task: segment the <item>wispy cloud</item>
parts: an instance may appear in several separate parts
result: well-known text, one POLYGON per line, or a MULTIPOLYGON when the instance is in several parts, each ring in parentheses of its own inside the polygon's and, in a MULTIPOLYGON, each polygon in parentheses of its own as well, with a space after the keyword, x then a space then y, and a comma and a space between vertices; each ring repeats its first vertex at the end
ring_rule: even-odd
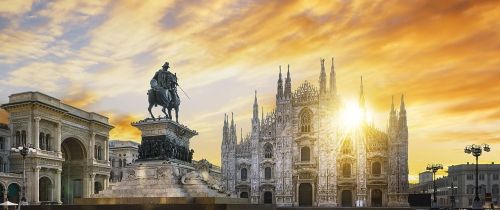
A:
MULTIPOLYGON (((194 138, 195 158, 206 157, 215 162, 219 163, 220 125, 223 113, 235 112, 236 123, 245 130, 249 128, 253 90, 259 89, 259 101, 268 112, 273 107, 278 67, 290 64, 294 90, 304 79, 316 83, 319 75, 319 58, 335 56, 339 93, 346 98, 355 98, 359 87, 359 76, 363 74, 368 102, 374 114, 377 127, 384 128, 392 94, 398 99, 403 92, 407 99, 410 134, 410 171, 415 175, 432 159, 422 158, 438 152, 437 147, 448 148, 440 162, 464 161, 468 159, 459 151, 464 144, 483 141, 500 147, 499 135, 500 73, 499 69, 500 45, 500 5, 495 1, 249 1, 187 1, 171 0, 166 1, 55 1, 51 2, 5 1, 0 2, 0 18, 8 21, 0 27, 0 90, 4 102, 10 93, 29 90, 36 90, 48 93, 76 106, 108 114, 116 127, 112 134, 113 138, 138 139, 140 134, 128 122, 147 116, 145 96, 151 76, 167 59, 178 76, 181 84, 192 99, 187 99, 182 93, 181 121, 200 131, 200 136, 194 138), (436 148, 423 148, 432 143, 436 148)), ((498 155, 491 154, 491 160, 500 159, 498 155)))

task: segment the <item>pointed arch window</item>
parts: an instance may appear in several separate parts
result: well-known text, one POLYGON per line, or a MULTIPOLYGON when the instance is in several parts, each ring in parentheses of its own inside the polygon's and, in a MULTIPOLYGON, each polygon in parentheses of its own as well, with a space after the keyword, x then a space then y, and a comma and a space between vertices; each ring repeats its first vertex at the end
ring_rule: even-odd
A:
POLYGON ((300 122, 300 132, 307 133, 311 132, 312 128, 312 120, 313 116, 312 111, 306 108, 301 111, 299 116, 300 122))
POLYGON ((270 180, 272 176, 272 169, 270 167, 266 167, 265 170, 265 178, 266 180, 270 180))
POLYGON ((372 165, 372 174, 375 176, 380 176, 381 174, 381 163, 379 162, 374 162, 372 165))
POLYGON ((246 168, 242 168, 240 172, 240 177, 242 181, 246 181, 247 179, 247 170, 246 168))
POLYGON ((345 139, 342 145, 341 152, 343 154, 351 154, 352 150, 351 140, 348 138, 346 139, 345 139))
POLYGON ((302 147, 301 150, 301 160, 302 162, 306 162, 310 161, 310 148, 306 146, 307 147, 302 147))
POLYGON ((270 143, 266 143, 264 147, 264 154, 265 158, 272 158, 273 156, 273 148, 271 144, 270 143))
POLYGON ((343 177, 347 178, 351 177, 351 164, 349 163, 344 163, 342 166, 342 173, 343 177))

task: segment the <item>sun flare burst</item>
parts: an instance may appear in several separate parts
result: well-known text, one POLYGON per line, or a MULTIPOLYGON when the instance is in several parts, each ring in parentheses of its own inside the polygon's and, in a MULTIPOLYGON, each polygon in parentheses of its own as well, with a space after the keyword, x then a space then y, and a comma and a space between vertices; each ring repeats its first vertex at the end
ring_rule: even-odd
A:
POLYGON ((341 111, 340 113, 341 121, 341 125, 345 128, 343 129, 349 130, 357 127, 361 124, 363 117, 364 114, 362 109, 360 108, 359 104, 353 101, 347 101, 343 106, 341 111))

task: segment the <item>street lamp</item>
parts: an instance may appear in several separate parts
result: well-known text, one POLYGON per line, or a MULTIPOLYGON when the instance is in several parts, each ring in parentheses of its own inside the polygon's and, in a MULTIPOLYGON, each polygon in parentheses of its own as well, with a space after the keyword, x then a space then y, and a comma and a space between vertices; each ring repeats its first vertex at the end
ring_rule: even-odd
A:
POLYGON ((436 196, 437 192, 436 181, 435 183, 436 172, 441 169, 443 169, 443 168, 442 164, 429 164, 428 166, 427 164, 426 170, 431 171, 433 174, 433 200, 431 205, 431 209, 439 209, 437 202, 437 198, 436 196))
POLYGON ((37 150, 33 148, 32 145, 26 146, 25 144, 22 146, 20 146, 16 148, 15 147, 11 149, 14 152, 19 153, 22 155, 23 159, 23 180, 22 195, 21 202, 26 202, 26 196, 25 198, 26 192, 26 187, 25 162, 26 156, 31 153, 35 153, 36 151, 37 150))
POLYGON ((453 180, 451 183, 451 187, 447 187, 450 189, 451 189, 451 194, 450 198, 451 204, 451 208, 452 210, 455 209, 455 189, 459 188, 456 186, 454 186, 453 180))
POLYGON ((475 186, 475 196, 474 201, 472 205, 472 209, 483 209, 482 204, 479 197, 478 190, 478 157, 481 156, 483 150, 486 152, 490 152, 490 146, 486 144, 478 145, 473 144, 465 147, 464 152, 467 154, 471 154, 475 157, 476 161, 476 165, 475 186))

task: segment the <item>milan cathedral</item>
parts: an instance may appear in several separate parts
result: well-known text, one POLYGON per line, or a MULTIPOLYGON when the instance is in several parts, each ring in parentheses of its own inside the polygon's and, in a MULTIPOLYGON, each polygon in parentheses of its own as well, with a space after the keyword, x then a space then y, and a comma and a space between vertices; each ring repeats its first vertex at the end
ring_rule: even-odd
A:
POLYGON ((366 110, 362 79, 360 87, 359 106, 362 112, 361 123, 353 128, 346 128, 344 119, 340 118, 344 102, 337 92, 333 57, 328 86, 324 59, 322 59, 319 80, 319 90, 306 80, 292 93, 291 80, 289 66, 284 82, 280 71, 277 83, 276 108, 259 119, 259 107, 256 92, 253 107, 252 129, 250 133, 238 142, 234 120, 226 115, 224 119, 221 160, 222 164, 222 186, 234 197, 247 198, 253 203, 271 203, 281 206, 408 206, 408 131, 405 104, 402 95, 399 111, 395 110, 393 101, 390 112, 387 131, 383 132, 366 122, 365 114, 366 110))

